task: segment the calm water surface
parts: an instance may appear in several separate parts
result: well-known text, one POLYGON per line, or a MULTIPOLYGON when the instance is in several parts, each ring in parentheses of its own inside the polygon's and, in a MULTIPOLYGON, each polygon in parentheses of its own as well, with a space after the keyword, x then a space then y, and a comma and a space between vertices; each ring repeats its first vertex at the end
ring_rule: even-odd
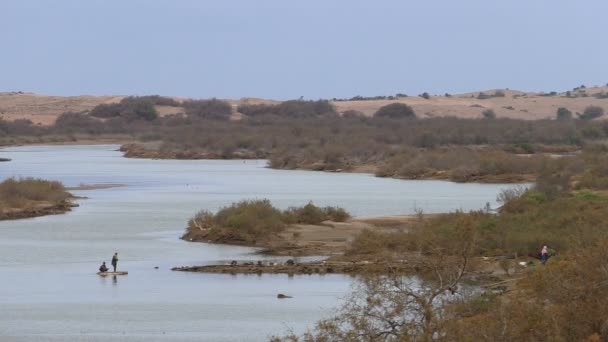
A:
POLYGON ((340 205, 355 215, 407 214, 421 208, 425 213, 478 209, 489 202, 494 206, 497 193, 508 185, 461 184, 439 181, 408 181, 376 178, 365 174, 342 174, 268 169, 264 160, 232 161, 190 161, 125 159, 115 145, 94 146, 27 146, 0 150, 0 157, 12 158, 12 162, 0 163, 0 179, 30 176, 63 181, 68 187, 81 184, 122 183, 124 187, 72 192, 87 199, 79 200, 80 207, 67 214, 14 221, 0 221, 0 341, 239 341, 266 340, 270 335, 283 333, 290 329, 300 333, 321 317, 329 315, 348 291, 352 280, 340 275, 290 277, 282 275, 245 276, 198 274, 170 271, 170 267, 260 258, 252 248, 188 243, 178 239, 189 217, 201 209, 216 210, 220 207, 242 199, 267 198, 281 208, 304 204, 311 200, 318 205, 340 205), (114 279, 99 277, 94 273, 102 260, 108 262, 115 250, 120 256, 119 269, 129 270, 129 275, 114 279), (295 296, 288 300, 276 300, 277 292, 295 296))

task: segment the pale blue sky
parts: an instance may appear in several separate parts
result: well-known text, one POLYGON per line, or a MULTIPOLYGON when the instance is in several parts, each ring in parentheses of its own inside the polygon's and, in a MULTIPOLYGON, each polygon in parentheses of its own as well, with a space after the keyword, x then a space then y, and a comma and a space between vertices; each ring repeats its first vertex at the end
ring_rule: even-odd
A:
POLYGON ((235 98, 247 96, 282 99, 301 97, 316 98, 387 95, 399 92, 415 95, 427 91, 431 93, 454 93, 493 88, 507 88, 534 91, 563 91, 581 84, 592 85, 608 83, 607 0, 460 0, 377 1, 339 0, 232 0, 210 1, 178 0, 55 0, 0 0, 0 91, 29 91, 53 95, 156 94, 204 98, 208 97, 235 98))

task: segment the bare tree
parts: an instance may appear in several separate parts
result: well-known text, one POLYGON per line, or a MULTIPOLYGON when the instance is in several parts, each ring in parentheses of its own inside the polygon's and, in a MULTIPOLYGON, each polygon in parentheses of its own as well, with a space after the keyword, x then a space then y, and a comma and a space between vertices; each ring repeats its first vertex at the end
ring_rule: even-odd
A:
POLYGON ((431 341, 444 339, 442 318, 446 304, 463 299, 466 293, 459 291, 459 285, 469 268, 470 258, 474 243, 474 232, 469 221, 462 221, 462 225, 458 227, 456 236, 451 236, 449 247, 432 237, 422 243, 417 253, 409 256, 408 263, 417 275, 413 276, 394 272, 386 275, 366 277, 362 278, 349 298, 335 317, 318 322, 315 330, 307 333, 300 337, 293 335, 281 338, 275 338, 274 341, 431 341))

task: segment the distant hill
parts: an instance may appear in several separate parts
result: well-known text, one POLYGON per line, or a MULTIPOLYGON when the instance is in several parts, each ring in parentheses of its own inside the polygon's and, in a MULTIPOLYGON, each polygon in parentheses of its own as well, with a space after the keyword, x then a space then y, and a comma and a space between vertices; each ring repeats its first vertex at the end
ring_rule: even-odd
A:
MULTIPOLYGON (((608 87, 591 87, 587 88, 576 88, 569 92, 557 93, 529 93, 512 90, 498 89, 446 96, 429 95, 427 99, 420 96, 384 97, 380 99, 357 98, 348 100, 333 100, 332 102, 340 113, 350 110, 356 110, 369 117, 382 106, 396 102, 409 104, 420 118, 431 117, 451 116, 465 118, 481 118, 483 110, 492 109, 498 118, 504 117, 531 120, 554 118, 558 107, 565 107, 573 113, 582 112, 587 106, 592 105, 603 107, 608 111, 608 87)), ((100 104, 116 103, 123 99, 126 95, 100 96, 85 95, 65 97, 19 92, 0 93, 0 117, 6 120, 28 119, 37 124, 46 125, 52 124, 60 114, 70 111, 75 112, 88 111, 100 104)), ((227 100, 233 107, 233 119, 238 119, 242 116, 236 110, 237 106, 242 103, 255 104, 272 104, 280 101, 252 98, 243 98, 238 100, 227 100)), ((165 115, 183 112, 182 107, 157 106, 158 113, 165 115)), ((180 102, 186 98, 174 98, 180 102)))

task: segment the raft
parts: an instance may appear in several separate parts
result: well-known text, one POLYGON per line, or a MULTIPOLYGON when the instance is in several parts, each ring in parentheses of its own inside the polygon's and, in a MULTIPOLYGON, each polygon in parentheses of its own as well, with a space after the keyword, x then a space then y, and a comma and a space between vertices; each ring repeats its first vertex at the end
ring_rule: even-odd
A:
POLYGON ((129 273, 125 271, 117 272, 113 272, 109 271, 107 272, 97 272, 97 275, 103 276, 126 275, 129 273))

